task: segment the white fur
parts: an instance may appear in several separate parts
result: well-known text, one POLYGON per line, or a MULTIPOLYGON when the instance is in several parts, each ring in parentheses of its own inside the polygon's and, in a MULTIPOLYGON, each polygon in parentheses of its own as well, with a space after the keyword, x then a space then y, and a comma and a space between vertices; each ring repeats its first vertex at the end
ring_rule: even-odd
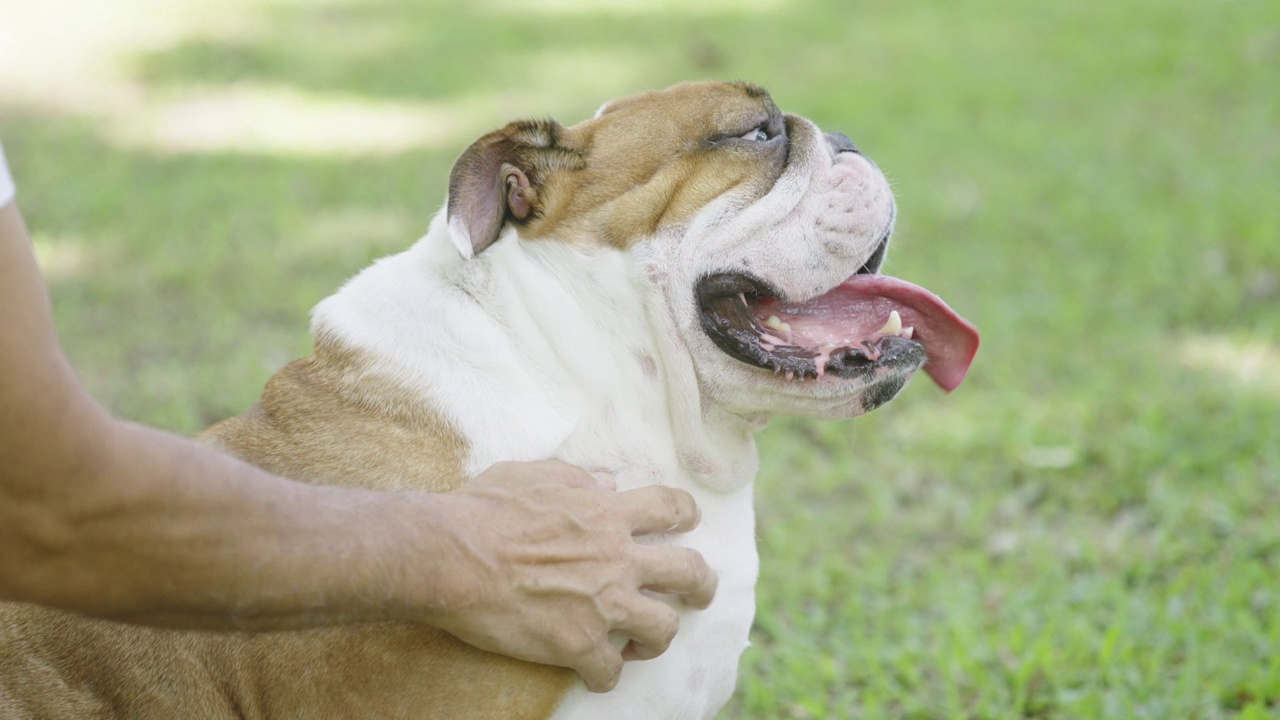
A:
POLYGON ((440 213, 422 241, 406 252, 377 262, 316 308, 313 330, 330 332, 377 358, 376 371, 422 393, 423 401, 442 412, 471 443, 468 470, 475 474, 497 461, 557 457, 593 470, 616 472, 621 490, 655 483, 683 488, 695 495, 703 521, 695 532, 659 540, 698 549, 719 575, 718 593, 710 609, 682 614, 680 631, 667 653, 654 660, 628 664, 615 691, 592 695, 579 685, 568 693, 555 716, 556 720, 713 718, 732 693, 740 655, 748 643, 757 573, 751 486, 758 466, 752 434, 773 414, 860 415, 860 384, 838 378, 792 383, 727 357, 701 332, 693 290, 697 277, 713 271, 749 269, 799 301, 825 291, 852 274, 867 258, 892 216, 892 199, 882 174, 860 156, 832 154, 815 125, 790 117, 793 143, 789 164, 768 195, 753 201, 731 193, 714 201, 684 227, 667 229, 626 251, 549 241, 522 242, 509 227, 495 244, 471 258, 470 243, 440 213))

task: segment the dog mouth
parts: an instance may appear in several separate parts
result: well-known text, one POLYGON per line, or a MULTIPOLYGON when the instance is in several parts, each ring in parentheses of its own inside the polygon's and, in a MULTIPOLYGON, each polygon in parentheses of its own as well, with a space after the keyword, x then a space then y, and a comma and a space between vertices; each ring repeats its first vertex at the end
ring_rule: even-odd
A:
POLYGON ((907 281, 877 273, 884 256, 883 243, 855 275, 819 296, 799 302, 788 302, 768 282, 747 273, 733 271, 710 274, 698 280, 696 293, 703 330, 722 351, 741 362, 773 372, 792 380, 819 380, 827 376, 849 379, 905 375, 921 368, 945 391, 950 392, 961 383, 978 349, 978 330, 932 293, 907 281))

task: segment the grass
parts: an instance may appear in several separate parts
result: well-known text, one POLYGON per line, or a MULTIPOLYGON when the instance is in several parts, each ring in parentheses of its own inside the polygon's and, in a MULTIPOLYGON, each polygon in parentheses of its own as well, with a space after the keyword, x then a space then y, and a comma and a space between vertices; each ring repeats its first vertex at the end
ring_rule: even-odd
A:
POLYGON ((411 243, 442 198, 448 165, 469 139, 516 116, 552 115, 571 123, 611 96, 697 77, 752 79, 772 89, 780 105, 850 134, 894 179, 902 217, 888 271, 933 288, 982 328, 985 343, 966 386, 947 398, 918 381, 896 402, 852 424, 780 419, 761 438, 759 615, 729 718, 1197 718, 1280 719, 1280 176, 1280 7, 1274 0, 912 3, 767 0, 697 4, 563 0, 542 4, 240 0, 211 8, 186 0, 155 10, 149 0, 126 0, 107 15, 40 6, 0 7, 21 28, 0 66, 0 125, 53 294, 63 343, 91 390, 119 414, 187 433, 250 405, 271 371, 307 350, 307 309, 371 259, 411 243))

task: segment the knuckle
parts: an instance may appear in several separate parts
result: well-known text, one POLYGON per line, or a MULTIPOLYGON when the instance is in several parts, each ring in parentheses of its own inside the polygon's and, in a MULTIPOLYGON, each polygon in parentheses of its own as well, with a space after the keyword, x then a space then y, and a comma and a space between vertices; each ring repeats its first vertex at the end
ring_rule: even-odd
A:
POLYGON ((686 567, 690 577, 696 585, 704 585, 708 582, 714 582, 714 573, 705 559, 697 550, 688 549, 685 554, 685 559, 686 567))
POLYGON ((580 672, 590 691, 598 693, 608 692, 617 686, 623 667, 623 659, 620 653, 613 650, 611 645, 607 649, 603 649, 591 658, 590 665, 586 672, 580 672))
POLYGON ((616 585, 611 585, 600 593, 600 608, 606 622, 612 628, 626 622, 631 616, 627 602, 628 594, 620 587, 616 585))
POLYGON ((599 651, 600 643, 594 633, 582 627, 578 632, 573 633, 562 641, 563 649, 568 657, 580 659, 589 658, 599 651))
POLYGON ((603 675, 597 671, 595 667, 581 667, 575 668, 585 683, 589 691, 595 693, 604 692, 609 688, 606 688, 603 675))
POLYGON ((692 520, 697 514, 695 501, 691 495, 685 491, 674 488, 664 488, 663 497, 674 524, 680 524, 692 520))
POLYGON ((609 678, 608 685, 611 690, 617 683, 620 677, 624 663, 623 659, 620 654, 614 652, 609 654, 608 663, 608 676, 609 678))

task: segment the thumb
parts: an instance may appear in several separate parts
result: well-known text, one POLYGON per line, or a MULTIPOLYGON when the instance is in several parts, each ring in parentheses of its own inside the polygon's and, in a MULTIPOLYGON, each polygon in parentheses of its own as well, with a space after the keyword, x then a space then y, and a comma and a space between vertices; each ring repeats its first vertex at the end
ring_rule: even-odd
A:
POLYGON ((592 472, 590 474, 596 483, 595 487, 605 490, 616 491, 617 487, 616 479, 611 473, 601 472, 592 472))
POLYGON ((548 464, 553 472, 552 478, 569 487, 577 489, 598 490, 616 490, 616 483, 612 474, 601 471, 595 471, 589 472, 579 467, 558 461, 550 461, 548 464))

